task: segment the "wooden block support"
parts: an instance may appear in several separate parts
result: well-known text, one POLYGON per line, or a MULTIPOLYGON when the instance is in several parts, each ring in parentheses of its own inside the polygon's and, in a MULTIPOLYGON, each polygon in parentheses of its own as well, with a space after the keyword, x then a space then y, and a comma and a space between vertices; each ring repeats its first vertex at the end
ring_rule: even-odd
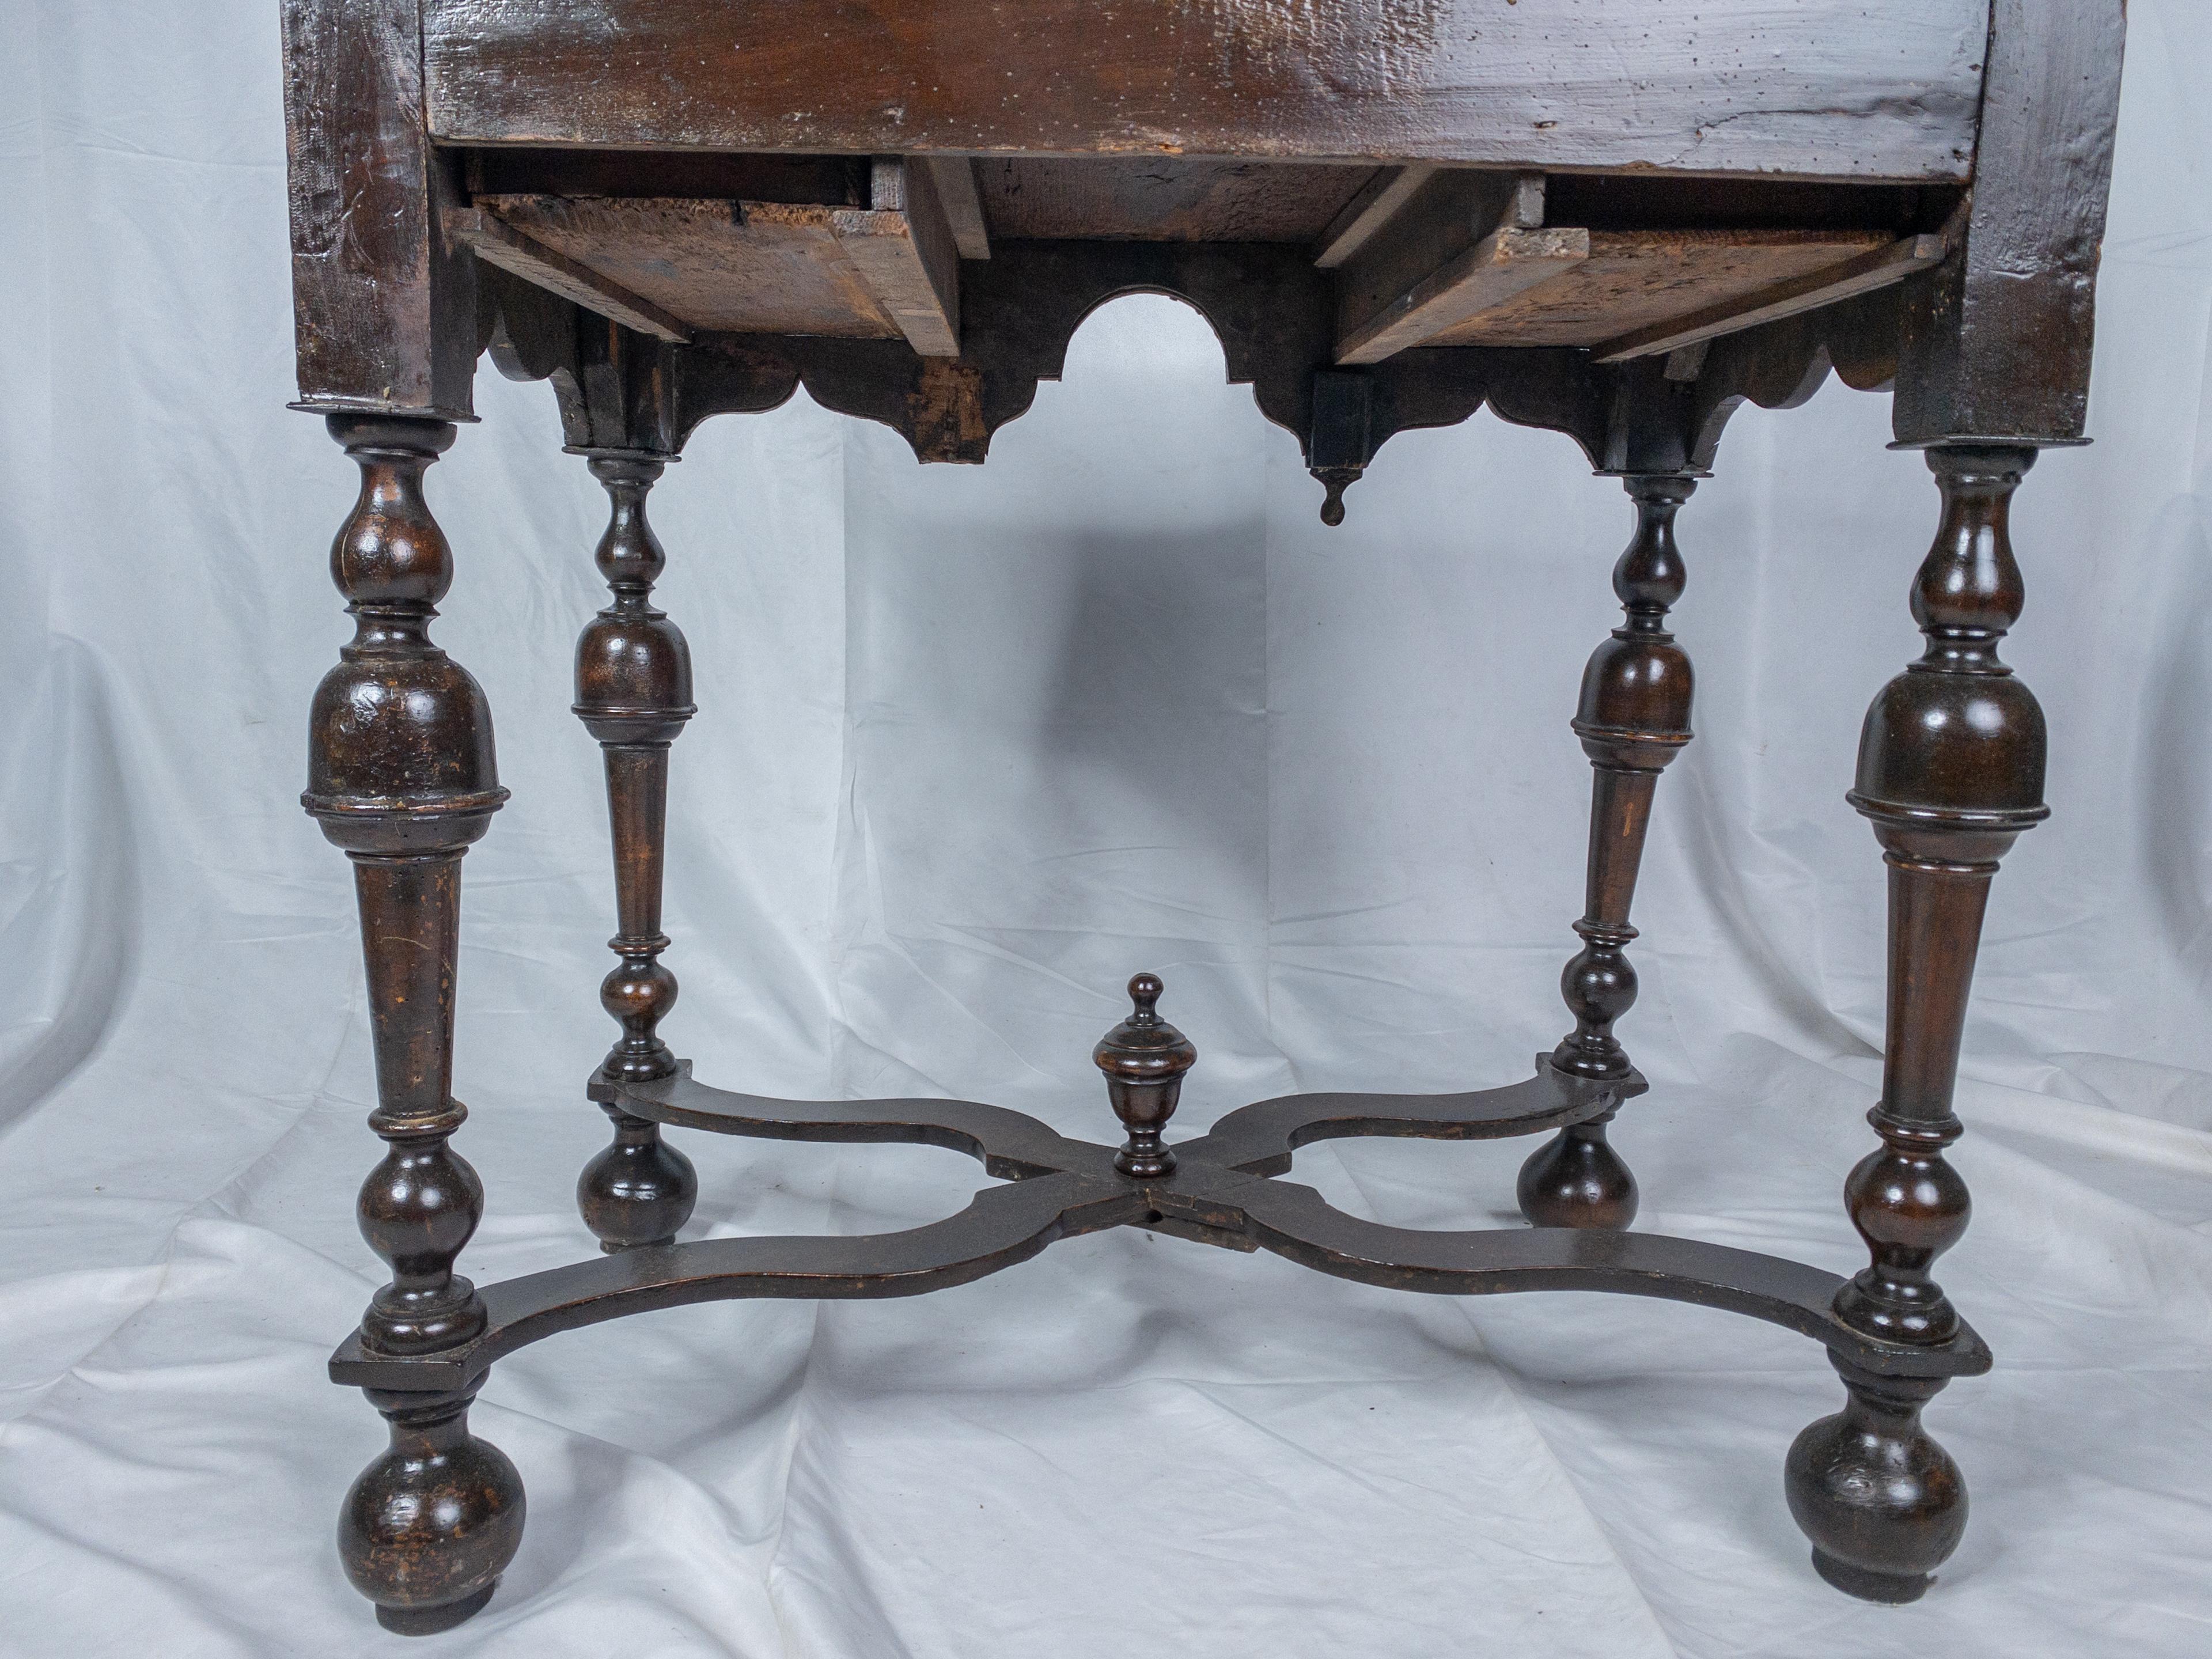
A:
POLYGON ((830 220, 834 234, 858 273, 918 354, 935 358, 959 356, 958 249, 930 168, 889 156, 873 163, 870 209, 836 210, 830 220))
POLYGON ((1594 361, 1609 364, 1669 352, 1738 331, 1812 310, 1893 283, 1940 262, 1947 249, 1945 235, 1924 233, 1826 268, 1784 280, 1756 292, 1735 297, 1619 337, 1593 348, 1594 361))
POLYGON ((1372 364, 1425 341, 1537 284, 1552 279, 1589 257, 1589 234, 1584 229, 1542 228, 1543 185, 1540 175, 1508 175, 1462 171, 1440 173, 1418 187, 1413 196, 1341 268, 1339 278, 1339 340, 1335 361, 1341 365, 1372 364))
POLYGON ((959 155, 933 155, 912 159, 928 170, 960 258, 987 261, 990 256, 988 227, 972 159, 959 155))
POLYGON ((477 256, 581 307, 643 333, 675 343, 688 343, 691 331, 679 320, 647 301, 553 249, 519 232, 490 214, 477 209, 447 210, 441 220, 447 236, 471 248, 477 256))
POLYGON ((1317 268, 1334 269, 1346 262, 1372 239, 1437 170, 1432 165, 1419 164, 1379 170, 1336 216, 1316 244, 1314 263, 1317 268))

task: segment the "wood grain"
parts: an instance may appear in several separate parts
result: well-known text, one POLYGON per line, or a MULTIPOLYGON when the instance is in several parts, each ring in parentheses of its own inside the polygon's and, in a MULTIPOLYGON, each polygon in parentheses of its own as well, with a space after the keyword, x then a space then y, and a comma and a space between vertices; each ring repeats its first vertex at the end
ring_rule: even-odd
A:
POLYGON ((282 14, 285 65, 284 97, 298 389, 302 400, 314 406, 469 418, 475 345, 473 262, 438 236, 434 215, 453 199, 450 179, 422 131, 417 0, 285 0, 282 14))
POLYGON ((1518 294, 1436 334, 1426 343, 1437 345, 1589 346, 1765 289, 1790 277, 1838 264, 1888 246, 1893 239, 1881 232, 1700 231, 1589 232, 1589 257, 1570 273, 1538 290, 1518 294))
POLYGON ((1588 257, 1588 232, 1543 230, 1544 184, 1541 175, 1455 169, 1438 173, 1416 189, 1386 223, 1341 267, 1337 282, 1340 364, 1371 364, 1425 341, 1588 257))
POLYGON ((965 156, 942 155, 917 158, 917 164, 928 169, 960 258, 982 260, 990 258, 988 222, 978 189, 974 163, 965 156))
POLYGON ((835 222, 840 214, 867 211, 811 205, 645 198, 560 198, 533 195, 481 197, 478 204, 529 237, 699 331, 809 334, 868 338, 896 337, 901 331, 853 263, 835 222))
POLYGON ((1902 239, 1832 265, 1825 265, 1713 303, 1662 323, 1650 325, 1592 348, 1595 362, 1610 363, 1671 352, 1729 333, 1801 313, 1901 282, 1941 260, 1946 250, 1946 238, 1938 233, 1902 239))
POLYGON ((1954 436, 2076 441, 2084 434, 2094 338, 2094 289, 2105 223, 2120 87, 2125 24, 2124 0, 1994 0, 1978 170, 1959 257, 1909 285, 1893 430, 1900 443, 1927 443, 1954 436))
POLYGON ((1174 158, 1023 158, 980 160, 976 164, 987 211, 998 234, 1004 239, 1080 239, 1306 243, 1318 237, 1338 210, 1372 174, 1372 168, 1174 158))
POLYGON ((425 0, 423 37, 430 131, 444 141, 865 153, 945 150, 1455 161, 1532 168, 1601 167, 1908 179, 1963 179, 1971 168, 1989 0, 1705 0, 1693 7, 1630 0, 1585 0, 1571 9, 1527 0, 1032 0, 1019 5, 923 0, 425 0))
POLYGON ((1434 174, 1433 167, 1419 164, 1376 170, 1351 201, 1347 202, 1316 240, 1315 263, 1321 269, 1333 269, 1346 263, 1373 238, 1434 174))
POLYGON ((955 357, 959 352, 958 251, 929 168, 890 156, 877 160, 872 174, 872 208, 836 211, 831 216, 832 230, 853 268, 918 354, 930 357, 955 357))
POLYGON ((1590 233, 1576 228, 1505 229, 1496 231, 1419 284, 1389 309, 1343 336, 1335 356, 1340 365, 1375 363, 1411 346, 1449 342, 1465 324, 1522 300, 1524 308, 1540 313, 1545 301, 1537 291, 1589 259, 1590 233))
POLYGON ((447 209, 442 218, 447 235, 469 246, 480 258, 591 311, 648 335, 678 344, 691 337, 683 323, 656 306, 554 250, 520 233, 491 213, 477 209, 447 209))

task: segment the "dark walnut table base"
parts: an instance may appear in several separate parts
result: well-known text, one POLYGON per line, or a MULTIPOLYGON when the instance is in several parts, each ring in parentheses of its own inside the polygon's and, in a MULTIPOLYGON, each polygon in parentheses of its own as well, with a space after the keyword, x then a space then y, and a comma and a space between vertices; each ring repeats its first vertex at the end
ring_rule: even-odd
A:
POLYGON ((706 1299, 913 1296, 1008 1268, 1062 1237, 1127 1224, 1425 1293, 1610 1291, 1723 1308, 1797 1330, 1828 1351, 1846 1398, 1789 1449, 1784 1484, 1820 1575, 1854 1596, 1910 1602, 1956 1547, 1967 1515, 1960 1471, 1920 1425, 1926 1401, 1992 1360, 1930 1273, 1967 1223, 1952 1101, 1984 906, 2001 856, 2045 813, 2044 717, 1998 649, 2024 605, 2008 509, 2039 449, 2081 441, 2124 25, 2118 0, 1708 0, 1696 8, 1346 0, 1310 6, 1054 0, 283 0, 299 406, 323 416, 362 479, 331 561, 357 630, 314 696, 306 807, 356 867, 385 1155, 359 1194, 361 1231, 392 1272, 331 1365, 388 1419, 391 1443, 351 1487, 338 1526, 344 1568, 391 1630, 441 1631, 482 1608, 521 1540, 524 1487, 513 1463, 468 1429, 468 1407, 500 1357, 562 1329, 706 1299), (1132 980, 1134 1012, 1095 1052, 1126 1137, 1118 1149, 1072 1139, 1019 1113, 954 1100, 785 1103, 705 1087, 658 1033, 678 996, 660 920, 670 748, 694 713, 689 647, 652 598, 665 553, 647 522, 647 495, 702 420, 811 398, 901 431, 922 460, 979 463, 1098 305, 1133 291, 1174 295, 1203 313, 1261 413, 1295 435, 1335 524, 1346 491, 1394 433, 1494 414, 1566 434, 1632 501, 1636 527, 1612 579, 1625 618, 1590 657, 1572 726, 1594 769, 1584 909, 1561 985, 1574 1027, 1522 1082, 1465 1095, 1304 1094, 1246 1106, 1180 1145, 1164 1136, 1194 1049, 1158 1014, 1158 980, 1132 980), (1888 865, 1888 1006, 1876 1146, 1844 1185, 1869 1261, 1850 1279, 1768 1255, 1631 1231, 1638 1191, 1607 1127, 1644 1085, 1613 1033, 1636 998, 1630 906, 1659 775, 1691 737, 1692 665, 1667 627, 1686 581, 1674 528, 1736 408, 1799 405, 1832 373, 1859 390, 1891 389, 1898 446, 1923 451, 1942 505, 1909 604, 1925 649, 1874 699, 1850 793, 1888 865), (611 503, 596 560, 612 596, 579 641, 574 710, 605 751, 619 919, 602 1000, 623 1033, 587 1085, 613 1130, 577 1188, 600 1258, 480 1289, 453 1270, 484 1209, 451 1088, 460 864, 503 801, 483 692, 428 636, 453 563, 422 492, 425 471, 471 418, 474 365, 487 352, 504 374, 553 387, 565 434, 611 503), (697 1181, 667 1128, 797 1139, 926 1143, 972 1153, 994 1181, 958 1215, 896 1235, 681 1241, 697 1181), (1358 1220, 1285 1176, 1301 1144, 1358 1134, 1478 1139, 1544 1133, 1516 1188, 1529 1230, 1419 1232, 1358 1220))
POLYGON ((1120 1149, 1067 1139, 1028 1115, 971 1102, 919 1099, 810 1103, 759 1098, 700 1085, 656 1032, 677 997, 659 922, 670 744, 693 711, 686 642, 648 596, 664 557, 643 507, 663 457, 602 450, 588 456, 612 503, 598 561, 616 596, 581 637, 576 710, 605 750, 621 928, 601 997, 623 1033, 586 1088, 612 1121, 613 1140, 580 1176, 578 1202, 605 1257, 480 1289, 452 1270, 483 1209, 481 1182, 447 1143, 466 1114, 448 1093, 460 859, 501 803, 481 691, 425 634, 451 564, 420 490, 424 466, 452 441, 449 424, 332 415, 329 425, 362 467, 363 492, 333 551, 360 632, 317 696, 309 809, 356 866, 382 1103, 370 1120, 390 1149, 362 1191, 362 1230, 393 1273, 331 1364, 333 1380, 362 1388, 391 1424, 392 1446, 354 1484, 339 1528, 346 1569, 393 1631, 443 1630, 481 1607, 520 1541, 524 1489, 511 1462, 467 1429, 467 1408, 498 1358, 555 1333, 651 1309, 743 1297, 865 1299, 919 1294, 1011 1267, 1062 1237, 1128 1224, 1243 1251, 1264 1249, 1340 1278, 1437 1294, 1595 1289, 1691 1302, 1779 1323, 1826 1346, 1847 1388, 1846 1408, 1801 1434, 1786 1462, 1787 1492, 1823 1577, 1854 1595, 1898 1603, 1919 1597, 1961 1534, 1967 1507, 1958 1468, 1919 1424, 1920 1407, 1954 1376, 1985 1372, 1991 1356, 1927 1273, 1966 1226, 1968 1195, 1942 1154, 1960 1128, 1948 1108, 1984 902, 1998 856, 2041 816, 2042 717, 1995 651, 2021 601, 2003 510, 2033 450, 1950 446, 1930 450, 1946 511, 1913 597, 1929 647, 1869 713, 1854 802, 1874 823, 1891 866, 1891 1023, 1883 1103, 1870 1115, 1883 1145, 1851 1174, 1847 1201, 1874 1259, 1855 1279, 1732 1247, 1630 1231, 1638 1188, 1606 1131, 1621 1104, 1647 1089, 1612 1031, 1636 997, 1629 909, 1658 775, 1690 736, 1691 665, 1663 624, 1685 582, 1672 521, 1695 485, 1686 472, 1629 475, 1638 528, 1613 575, 1627 618, 1591 657, 1574 726, 1595 768, 1583 943, 1561 979, 1576 1026, 1521 1084, 1466 1094, 1305 1093, 1246 1105, 1182 1145, 1163 1139, 1195 1049, 1156 1012, 1161 981, 1141 973, 1129 983, 1135 1010, 1094 1052, 1127 1137, 1120 1149), (676 1241, 696 1199, 696 1172, 663 1127, 785 1139, 932 1144, 973 1154, 999 1182, 955 1217, 896 1235, 676 1241), (1359 1220, 1283 1176, 1301 1145, 1355 1135, 1485 1139, 1550 1133, 1521 1169, 1516 1197, 1534 1230, 1422 1232, 1359 1220), (402 798, 368 794, 362 779, 399 754, 413 771, 402 798))

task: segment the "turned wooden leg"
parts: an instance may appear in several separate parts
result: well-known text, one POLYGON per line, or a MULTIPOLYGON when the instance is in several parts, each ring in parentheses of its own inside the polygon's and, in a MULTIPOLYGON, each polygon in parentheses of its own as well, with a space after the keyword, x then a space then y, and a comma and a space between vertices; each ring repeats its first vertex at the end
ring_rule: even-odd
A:
MULTIPOLYGON (((1688 476, 1631 475, 1623 481, 1638 510, 1636 533, 1614 568, 1613 586, 1627 618, 1593 654, 1585 670, 1574 727, 1594 768, 1584 915, 1573 929, 1585 943, 1562 973, 1562 994, 1577 1023, 1551 1055, 1553 1067, 1588 1079, 1621 1079, 1632 1068, 1612 1028, 1634 1002, 1638 986, 1624 947, 1638 935, 1628 919, 1658 775, 1688 739, 1693 681, 1690 661, 1666 628, 1667 614, 1684 592, 1686 574, 1674 543, 1673 520, 1696 485, 1688 476)), ((1633 1177, 1607 1139, 1608 1114, 1563 1130, 1524 1162, 1516 1188, 1522 1212, 1536 1225, 1626 1229, 1637 1213, 1638 1193, 1633 1177)))
MULTIPOLYGON (((1869 1117, 1882 1144, 1850 1174, 1845 1202, 1872 1260, 1837 1296, 1838 1317, 1866 1334, 1914 1344, 1941 1344, 1958 1333, 1958 1315, 1929 1271, 1935 1258, 1962 1237, 1970 1212, 1966 1187, 1943 1155, 1962 1130, 1951 1108, 1967 1001, 1990 881, 2016 835, 2044 817, 2045 724, 2034 697, 1997 655, 1998 642, 2022 609, 2022 584, 2008 540, 2008 501, 2035 456, 2033 448, 1949 445, 1927 452, 1944 498, 1942 526, 1918 575, 1911 608, 1929 643, 1924 655, 1883 689, 1866 717, 1851 803, 1871 821, 1888 865, 1888 996, 1882 1097, 1869 1117)), ((1824 1577, 1853 1595, 1887 1602, 1915 1600, 1958 1542, 1966 1518, 1966 1489, 1954 1463, 1918 1425, 1919 1407, 1942 1385, 1885 1376, 1839 1363, 1849 1399, 1844 1412, 1808 1426, 1791 1449, 1785 1475, 1790 1502, 1824 1577)))
POLYGON ((658 959, 670 941, 660 930, 670 744, 694 712, 689 648, 681 630, 650 602, 653 585, 665 567, 665 555, 646 518, 646 494, 665 469, 665 456, 601 450, 590 455, 589 468, 610 494, 611 518, 595 558, 613 599, 583 630, 577 650, 575 711, 603 747, 613 843, 619 931, 610 943, 621 959, 601 985, 602 1003, 623 1030, 593 1079, 590 1091, 613 1121, 614 1141, 586 1165, 576 1188, 580 1214, 605 1251, 671 1242, 691 1213, 698 1188, 694 1166, 682 1152, 665 1144, 659 1125, 623 1111, 611 1099, 612 1085, 666 1076, 677 1062, 656 1029, 677 1000, 677 979, 658 959))
MULTIPOLYGON (((428 626, 453 579, 450 551, 422 495, 424 469, 453 441, 453 426, 437 421, 331 416, 327 426, 362 470, 362 495, 332 546, 332 575, 356 621, 356 634, 316 692, 310 725, 310 782, 302 804, 355 863, 379 1097, 369 1123, 388 1148, 358 1195, 359 1227, 392 1273, 362 1316, 360 1340, 371 1352, 416 1355, 463 1344, 484 1329, 487 1311, 470 1281, 452 1269, 483 1214, 483 1189, 475 1171, 448 1145, 466 1111, 450 1094, 461 859, 507 796, 497 781, 489 714, 479 686, 428 638, 428 626)), ((362 1474, 341 1515, 338 1544, 349 1577, 393 1630, 443 1629, 481 1607, 520 1540, 521 1483, 505 1456, 465 1433, 465 1401, 371 1393, 392 1425, 392 1449, 362 1474)))

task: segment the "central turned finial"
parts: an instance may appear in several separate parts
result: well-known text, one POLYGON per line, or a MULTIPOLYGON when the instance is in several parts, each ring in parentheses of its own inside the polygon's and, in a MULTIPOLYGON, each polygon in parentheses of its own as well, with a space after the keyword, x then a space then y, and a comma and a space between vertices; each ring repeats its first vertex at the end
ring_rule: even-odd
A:
POLYGON ((1175 1154, 1162 1143, 1163 1130, 1176 1108, 1182 1079, 1196 1062, 1196 1049, 1176 1027, 1161 1020, 1156 1008, 1164 984, 1155 974, 1139 973, 1127 983, 1133 1012, 1100 1040, 1091 1057, 1106 1078, 1111 1105, 1128 1133, 1115 1158, 1115 1168, 1134 1179, 1164 1178, 1176 1168, 1175 1154))

